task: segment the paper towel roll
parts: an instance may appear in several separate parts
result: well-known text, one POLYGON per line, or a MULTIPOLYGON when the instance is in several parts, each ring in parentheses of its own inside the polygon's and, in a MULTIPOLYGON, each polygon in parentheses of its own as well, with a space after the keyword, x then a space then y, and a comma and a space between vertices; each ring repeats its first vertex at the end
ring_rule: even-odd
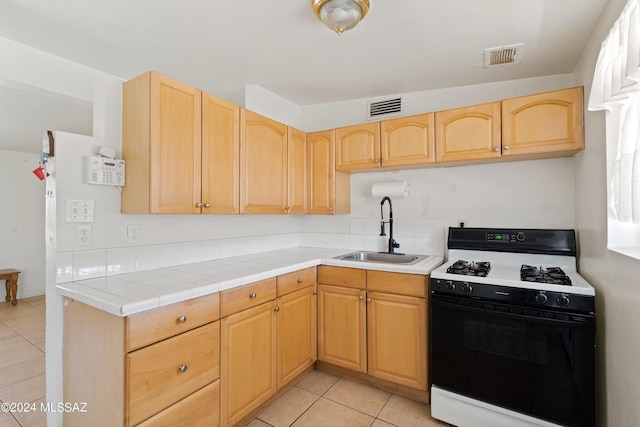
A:
POLYGON ((393 197, 401 197, 406 198, 409 193, 409 184, 405 181, 400 182, 391 182, 377 183, 372 185, 371 192, 372 196, 377 197, 382 197, 386 196, 393 197))

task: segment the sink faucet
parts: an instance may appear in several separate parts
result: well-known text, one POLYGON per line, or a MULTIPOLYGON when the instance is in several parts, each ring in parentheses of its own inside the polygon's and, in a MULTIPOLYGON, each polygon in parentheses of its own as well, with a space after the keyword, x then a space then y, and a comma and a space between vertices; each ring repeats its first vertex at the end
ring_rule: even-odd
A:
POLYGON ((395 254, 395 248, 399 248, 400 244, 395 241, 393 237, 393 218, 392 203, 390 197, 386 196, 380 201, 381 209, 381 231, 380 236, 386 236, 385 229, 385 223, 389 223, 389 232, 388 249, 388 253, 395 254), (389 201, 389 220, 384 222, 383 208, 385 201, 389 201))

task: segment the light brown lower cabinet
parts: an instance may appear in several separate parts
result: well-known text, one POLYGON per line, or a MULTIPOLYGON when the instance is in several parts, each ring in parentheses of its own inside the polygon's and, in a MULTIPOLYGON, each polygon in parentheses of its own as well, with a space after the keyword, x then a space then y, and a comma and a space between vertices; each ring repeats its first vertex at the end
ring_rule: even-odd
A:
POLYGON ((235 424, 272 396, 276 391, 276 304, 274 300, 229 316, 222 319, 221 334, 221 426, 230 426, 235 424))
POLYGON ((280 297, 277 301, 277 328, 278 390, 313 365, 317 357, 316 314, 317 310, 315 286, 311 286, 280 297))
POLYGON ((362 278, 362 270, 328 266, 319 266, 318 271, 318 360, 359 373, 365 373, 370 377, 416 390, 428 399, 427 298, 427 276, 421 275, 375 271, 366 271, 366 278, 362 278))
POLYGON ((366 349, 366 317, 365 290, 327 285, 318 283, 318 360, 359 372, 366 372, 367 368, 366 349))
POLYGON ((220 341, 219 294, 212 294, 123 318, 71 299, 66 299, 64 311, 63 378, 63 398, 65 402, 86 402, 87 411, 64 413, 64 427, 87 426, 103 427, 164 426, 217 426, 219 421, 218 379, 220 375, 220 341))

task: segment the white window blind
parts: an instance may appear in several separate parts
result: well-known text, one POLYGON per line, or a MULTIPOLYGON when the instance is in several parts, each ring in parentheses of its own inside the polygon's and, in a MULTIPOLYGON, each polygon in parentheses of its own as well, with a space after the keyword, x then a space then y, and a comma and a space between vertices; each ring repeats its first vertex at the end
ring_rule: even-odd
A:
POLYGON ((639 0, 630 0, 602 44, 595 70, 588 108, 592 111, 607 110, 606 122, 607 130, 607 145, 614 147, 615 157, 607 162, 610 168, 608 188, 609 221, 616 221, 621 223, 640 224, 640 11, 639 0))

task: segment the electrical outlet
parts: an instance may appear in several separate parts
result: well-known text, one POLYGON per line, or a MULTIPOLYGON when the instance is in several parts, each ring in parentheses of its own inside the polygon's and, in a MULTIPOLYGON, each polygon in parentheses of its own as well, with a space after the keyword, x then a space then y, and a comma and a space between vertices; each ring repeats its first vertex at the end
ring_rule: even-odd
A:
POLYGON ((77 225, 76 228, 76 246, 81 247, 86 247, 91 245, 91 225, 77 225))
POLYGON ((140 242, 141 234, 140 225, 131 225, 127 226, 127 243, 132 244, 138 243, 140 242))

